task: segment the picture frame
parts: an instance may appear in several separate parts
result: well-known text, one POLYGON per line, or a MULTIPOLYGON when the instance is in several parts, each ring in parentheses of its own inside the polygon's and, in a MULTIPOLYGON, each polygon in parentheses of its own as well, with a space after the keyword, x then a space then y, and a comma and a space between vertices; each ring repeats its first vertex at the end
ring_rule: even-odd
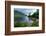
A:
MULTIPOLYGON (((5 1, 5 35, 18 35, 18 34, 35 34, 35 33, 44 33, 45 32, 45 4, 44 3, 38 3, 38 2, 20 2, 20 1, 5 1), (19 8, 19 9, 17 9, 18 10, 20 11, 23 10, 23 12, 26 6, 26 11, 28 8, 36 8, 37 9, 37 7, 40 7, 40 10, 41 12, 39 13, 40 14, 40 17, 39 17, 39 23, 41 22, 41 24, 39 24, 41 27, 38 28, 36 27, 36 28, 32 27, 31 29, 30 27, 26 27, 25 29, 24 27, 18 28, 15 29, 16 31, 13 30, 14 28, 13 27, 14 24, 13 23, 15 23, 13 22, 13 16, 15 12, 13 13, 13 10, 15 8, 16 11, 16 8, 19 8), (24 9, 20 9, 22 6, 24 9), (37 30, 35 30, 37 28, 37 30), (33 7, 30 7, 33 6, 33 7), (11 5, 13 5, 11 6, 11 5), (36 6, 34 7, 34 6, 36 6), (29 7, 27 8, 27 7, 29 7), (43 14, 41 15, 41 14, 43 14), (40 18, 40 17, 42 17, 40 18), (13 7, 13 8, 12 8, 13 7), (12 24, 12 25, 11 25, 12 24), (28 29, 29 29, 29 30, 28 29), (12 31, 11 31, 12 30, 12 31)), ((29 11, 27 12, 28 13, 29 11)), ((38 8, 39 9, 39 8, 38 8)), ((16 19, 16 18, 15 18, 16 19)))

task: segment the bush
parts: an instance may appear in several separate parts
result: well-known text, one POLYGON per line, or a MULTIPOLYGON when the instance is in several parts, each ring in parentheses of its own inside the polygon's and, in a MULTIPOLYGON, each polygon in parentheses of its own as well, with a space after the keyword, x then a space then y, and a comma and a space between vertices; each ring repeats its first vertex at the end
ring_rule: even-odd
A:
POLYGON ((38 27, 39 25, 37 21, 33 21, 32 25, 30 26, 34 27, 38 27))

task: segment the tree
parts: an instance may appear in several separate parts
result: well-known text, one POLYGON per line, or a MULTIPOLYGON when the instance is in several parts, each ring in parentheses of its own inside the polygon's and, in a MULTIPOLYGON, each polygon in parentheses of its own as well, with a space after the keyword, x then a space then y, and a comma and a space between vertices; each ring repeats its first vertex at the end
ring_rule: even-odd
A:
POLYGON ((37 18, 38 20, 39 16, 39 9, 37 9, 37 13, 36 11, 32 16, 33 18, 37 18))
POLYGON ((28 17, 30 18, 31 17, 30 13, 31 14, 30 12, 28 17))

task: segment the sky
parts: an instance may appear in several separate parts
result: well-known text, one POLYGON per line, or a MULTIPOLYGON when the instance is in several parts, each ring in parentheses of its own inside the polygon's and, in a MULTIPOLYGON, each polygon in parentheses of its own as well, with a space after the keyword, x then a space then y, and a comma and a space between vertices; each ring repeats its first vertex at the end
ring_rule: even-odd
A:
POLYGON ((20 8, 15 8, 15 10, 19 11, 27 15, 28 16, 30 12, 30 16, 31 15, 35 12, 38 10, 36 9, 32 9, 20 8))

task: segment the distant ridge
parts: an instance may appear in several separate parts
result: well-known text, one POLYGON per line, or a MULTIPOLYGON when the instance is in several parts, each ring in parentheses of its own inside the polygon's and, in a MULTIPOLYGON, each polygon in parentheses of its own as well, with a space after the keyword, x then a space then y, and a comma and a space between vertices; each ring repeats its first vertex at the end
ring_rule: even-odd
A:
POLYGON ((19 11, 15 10, 14 13, 14 15, 18 14, 26 16, 25 15, 25 14, 19 11))

